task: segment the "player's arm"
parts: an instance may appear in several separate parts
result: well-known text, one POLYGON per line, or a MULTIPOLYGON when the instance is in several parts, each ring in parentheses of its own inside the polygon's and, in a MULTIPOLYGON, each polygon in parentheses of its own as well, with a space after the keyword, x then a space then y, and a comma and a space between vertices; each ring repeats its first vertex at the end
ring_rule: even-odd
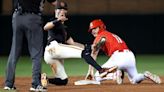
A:
POLYGON ((47 30, 45 31, 49 30, 58 25, 63 21, 69 20, 66 18, 67 17, 60 15, 62 16, 58 16, 60 17, 52 21, 46 23, 45 27, 44 25, 44 30, 47 30))
POLYGON ((54 27, 56 26, 54 25, 58 25, 61 21, 57 19, 58 20, 54 20, 46 23, 44 27, 44 30, 47 31, 53 28, 54 27))
POLYGON ((88 70, 86 77, 85 75, 85 80, 94 80, 94 66, 93 68, 90 64, 88 70))
MULTIPOLYGON (((85 78, 87 80, 94 80, 94 67, 93 67, 90 65, 89 64, 88 72, 85 78)), ((97 49, 96 51, 95 48, 96 50, 95 46, 97 45, 93 44, 92 47, 91 57, 96 61, 99 50, 97 49)))
MULTIPOLYGON (((90 65, 89 64, 88 72, 85 78, 87 80, 94 80, 94 67, 90 65)), ((99 50, 95 51, 93 51, 93 49, 91 54, 92 58, 96 61, 99 50)))
MULTIPOLYGON (((98 43, 93 44, 92 46, 92 50, 91 54, 92 58, 96 61, 100 48, 105 44, 106 40, 106 38, 105 37, 101 37, 101 38, 98 43)), ((89 66, 90 71, 89 69, 88 71, 92 73, 93 71, 94 73, 94 70, 92 66, 89 66), (91 67, 92 67, 92 68, 91 69, 91 67)))
MULTIPOLYGON (((46 31, 49 30, 54 27, 53 21, 49 22, 48 21, 44 27, 45 32, 46 31)), ((55 6, 56 4, 57 6, 57 1, 59 0, 47 0, 48 2, 55 6)))
POLYGON ((101 38, 97 44, 93 45, 93 50, 92 48, 93 52, 93 53, 100 50, 101 47, 105 44, 106 40, 106 38, 105 37, 101 37, 101 38))
POLYGON ((47 22, 45 26, 44 25, 44 30, 47 31, 53 28, 54 26, 53 22, 47 22))
POLYGON ((57 19, 54 20, 46 23, 45 27, 44 25, 44 30, 46 30, 46 31, 51 29, 56 26, 57 26, 61 23, 65 23, 63 22, 69 19, 65 17, 67 16, 63 16, 65 15, 62 13, 60 13, 57 19))
MULTIPOLYGON (((100 71, 98 72, 103 74, 99 76, 104 76, 103 73, 105 69, 100 66, 96 61, 96 60, 99 50, 104 44, 101 43, 105 43, 106 39, 103 37, 101 37, 99 41, 98 39, 100 38, 98 38, 94 40, 94 44, 92 46, 88 45, 89 46, 86 45, 84 50, 82 52, 82 58, 84 58, 87 63, 91 65, 97 70, 100 71)), ((91 69, 93 68, 88 68, 92 70, 88 70, 89 72, 94 70, 91 69)), ((109 71, 109 72, 113 71, 113 69, 109 71)))
MULTIPOLYGON (((103 36, 97 44, 93 44, 92 47, 92 53, 91 54, 92 58, 96 61, 99 51, 102 45, 104 45, 104 44, 106 40, 105 36, 104 38, 103 36)), ((86 79, 93 80, 94 78, 94 68, 90 65, 89 64, 88 72, 85 78, 86 79)))

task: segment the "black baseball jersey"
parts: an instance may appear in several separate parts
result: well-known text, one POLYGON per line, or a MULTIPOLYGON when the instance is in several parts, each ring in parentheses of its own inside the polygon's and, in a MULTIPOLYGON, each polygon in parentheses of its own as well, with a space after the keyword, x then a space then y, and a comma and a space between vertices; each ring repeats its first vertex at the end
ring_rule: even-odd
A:
MULTIPOLYGON (((28 12, 41 12, 43 9, 43 7, 45 0, 13 0, 13 3, 14 9, 18 8, 19 5, 23 10, 23 11, 28 12)), ((49 2, 53 2, 57 0, 55 0, 46 0, 49 2)))
POLYGON ((68 40, 70 37, 70 35, 67 29, 67 26, 66 26, 60 22, 57 26, 56 24, 55 27, 50 30, 48 30, 48 43, 47 44, 49 45, 51 41, 55 40, 59 43, 65 43, 67 39, 68 40))

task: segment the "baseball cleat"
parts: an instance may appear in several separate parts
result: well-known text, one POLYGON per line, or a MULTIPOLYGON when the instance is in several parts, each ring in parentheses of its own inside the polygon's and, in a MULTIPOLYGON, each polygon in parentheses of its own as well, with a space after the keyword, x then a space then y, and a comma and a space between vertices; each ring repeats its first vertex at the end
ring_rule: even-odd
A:
POLYGON ((124 72, 120 70, 117 70, 116 73, 116 83, 118 84, 122 84, 123 82, 124 72))
POLYGON ((47 77, 46 73, 42 73, 41 76, 41 83, 43 87, 47 87, 48 83, 47 77))
POLYGON ((148 79, 154 82, 155 83, 160 84, 161 82, 160 78, 158 78, 160 77, 156 75, 149 72, 150 71, 145 71, 144 76, 148 79))
POLYGON ((102 68, 101 72, 100 70, 99 73, 101 75, 98 75, 102 78, 107 76, 108 74, 116 71, 118 67, 116 66, 114 66, 110 68, 102 68))

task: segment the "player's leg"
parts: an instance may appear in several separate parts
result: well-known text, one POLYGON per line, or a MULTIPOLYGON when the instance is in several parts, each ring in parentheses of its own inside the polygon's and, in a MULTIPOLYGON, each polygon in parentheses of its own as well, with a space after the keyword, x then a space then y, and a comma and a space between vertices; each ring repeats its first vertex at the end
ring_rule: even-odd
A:
POLYGON ((65 71, 64 64, 63 65, 64 60, 60 59, 61 60, 56 60, 55 64, 57 65, 55 67, 53 64, 52 68, 55 72, 55 76, 54 74, 55 77, 54 78, 50 78, 48 79, 49 83, 57 85, 66 85, 68 82, 68 77, 65 71), (57 70, 54 70, 55 69, 57 70))
POLYGON ((103 80, 111 80, 111 79, 116 81, 118 85, 119 84, 122 84, 123 83, 124 73, 125 66, 126 68, 128 65, 126 62, 125 58, 126 54, 125 56, 123 52, 122 53, 118 52, 116 52, 107 60, 108 61, 101 66, 104 68, 109 68, 115 66, 119 67, 118 68, 118 70, 117 71, 113 73, 109 73, 106 77, 102 78, 98 77, 100 75, 97 73, 95 73, 95 79, 100 81, 103 80))
POLYGON ((132 67, 127 69, 128 77, 131 83, 133 84, 137 84, 143 81, 143 80, 147 80, 146 79, 158 84, 162 83, 161 82, 160 77, 156 75, 149 72, 150 71, 146 71, 142 74, 143 73, 138 73, 136 67, 132 67))
POLYGON ((57 67, 56 63, 52 63, 54 64, 50 64, 51 69, 53 73, 53 75, 55 75, 57 71, 57 67))
POLYGON ((60 60, 56 60, 55 65, 56 63, 56 71, 55 69, 56 72, 55 77, 58 78, 64 79, 68 78, 67 74, 66 74, 63 62, 65 60, 62 59, 58 59, 60 60))
POLYGON ((109 80, 113 80, 113 73, 108 74, 108 76, 104 77, 105 78, 100 77, 100 75, 98 71, 97 70, 94 76, 95 78, 94 77, 95 80, 101 82, 99 81, 109 80))
POLYGON ((29 29, 26 29, 25 34, 26 37, 28 42, 28 47, 31 59, 32 59, 32 85, 31 89, 37 89, 38 86, 39 88, 41 84, 40 80, 41 74, 40 76, 41 72, 41 61, 43 50, 43 35, 42 26, 38 24, 42 24, 42 20, 41 17, 33 14, 27 14, 26 22, 25 26, 29 29))
POLYGON ((19 15, 15 12, 14 11, 12 22, 13 31, 12 44, 9 57, 8 56, 8 60, 6 70, 6 76, 5 85, 4 89, 9 88, 6 90, 14 88, 15 76, 15 74, 16 64, 21 52, 22 46, 23 35, 23 31, 21 29, 20 31, 20 26, 19 26, 21 23, 19 15))
POLYGON ((46 46, 44 55, 45 57, 58 58, 56 59, 63 58, 63 59, 66 58, 81 58, 81 53, 83 49, 84 48, 81 48, 76 46, 70 45, 60 44, 55 41, 53 41, 49 44, 51 45, 46 46))
POLYGON ((97 81, 111 80, 116 81, 117 84, 122 84, 123 82, 124 75, 124 71, 122 71, 118 69, 118 70, 115 71, 117 72, 110 73, 108 74, 104 77, 103 78, 99 76, 99 72, 97 71, 96 70, 95 77, 94 79, 97 81))
POLYGON ((129 59, 127 59, 127 61, 128 62, 130 66, 126 68, 128 74, 129 80, 130 80, 132 84, 137 84, 141 82, 146 79, 148 79, 154 82, 155 83, 159 84, 160 82, 161 84, 161 81, 159 77, 159 76, 153 74, 147 71, 143 74, 142 73, 138 73, 136 66, 136 63, 134 54, 132 52, 128 52, 127 55, 128 57, 127 58, 129 57, 129 59))
MULTIPOLYGON (((127 71, 128 77, 129 79, 132 84, 137 84, 144 80, 145 79, 144 74, 138 73, 136 66, 135 56, 134 56, 133 52, 129 51, 130 52, 126 52, 125 55, 125 61, 127 62, 128 66, 128 67, 125 67, 126 72, 125 70, 126 73, 127 71)), ((124 65, 126 66, 126 64, 124 65)))
POLYGON ((63 63, 63 61, 61 58, 60 60, 54 59, 54 63, 51 64, 51 68, 53 72, 54 76, 55 77, 49 78, 48 77, 48 82, 55 85, 66 85, 68 82, 68 77, 65 71, 63 63))
POLYGON ((131 52, 126 52, 125 54, 125 58, 127 59, 125 59, 129 66, 127 67, 125 68, 127 69, 125 69, 128 74, 128 77, 132 84, 137 84, 141 82, 146 79, 148 79, 154 82, 155 83, 159 84, 160 82, 161 84, 161 81, 159 77, 159 76, 153 74, 147 71, 143 74, 142 73, 138 73, 136 66, 135 56, 134 56, 133 52, 129 51, 131 52))
POLYGON ((156 75, 149 72, 150 71, 146 71, 145 70, 144 75, 146 78, 147 79, 155 83, 160 84, 161 82, 161 81, 160 77, 156 75))
POLYGON ((136 67, 134 66, 130 67, 128 67, 126 71, 128 75, 128 77, 131 83, 133 84, 137 84, 143 81, 145 78, 143 74, 139 74, 137 71, 136 67))
POLYGON ((93 67, 101 72, 102 72, 102 76, 103 75, 104 75, 103 73, 106 73, 105 71, 109 71, 108 70, 107 68, 106 70, 101 68, 101 66, 100 66, 94 61, 93 60, 93 59, 90 55, 90 51, 88 55, 87 52, 88 54, 88 49, 86 48, 83 50, 84 49, 76 46, 70 45, 60 44, 55 41, 52 41, 48 47, 47 45, 45 49, 44 58, 46 63, 50 63, 54 62, 50 59, 52 58, 56 59, 63 58, 61 59, 70 58, 79 58, 83 57, 87 63, 93 66, 93 67))
MULTIPOLYGON (((54 58, 58 59, 63 58, 61 59, 70 58, 82 58, 80 57, 84 58, 87 63, 91 65, 101 73, 101 75, 104 75, 108 73, 106 72, 111 72, 117 68, 107 69, 100 68, 102 67, 98 65, 90 55, 91 52, 89 51, 89 53, 87 48, 86 48, 83 50, 84 49, 76 46, 70 45, 60 44, 55 41, 52 41, 49 46, 46 46, 44 56, 44 58, 47 64, 48 63, 54 62, 48 59, 54 58)), ((88 49, 90 50, 92 49, 88 49)))
POLYGON ((59 54, 57 54, 61 57, 59 58, 81 58, 81 56, 82 50, 85 48, 81 48, 77 46, 72 45, 60 44, 59 43, 60 49, 59 50, 59 54))

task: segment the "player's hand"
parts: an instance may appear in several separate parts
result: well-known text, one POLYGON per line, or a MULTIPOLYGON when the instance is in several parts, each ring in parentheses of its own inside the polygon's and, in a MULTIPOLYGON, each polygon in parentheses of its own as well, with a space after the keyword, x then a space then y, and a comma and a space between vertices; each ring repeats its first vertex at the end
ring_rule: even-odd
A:
POLYGON ((63 22, 69 19, 67 18, 63 15, 59 17, 58 20, 63 22))
POLYGON ((63 22, 67 20, 69 19, 66 17, 66 12, 65 11, 61 11, 59 15, 58 20, 63 22))
POLYGON ((87 74, 85 78, 85 80, 94 80, 94 75, 92 74, 87 74))

